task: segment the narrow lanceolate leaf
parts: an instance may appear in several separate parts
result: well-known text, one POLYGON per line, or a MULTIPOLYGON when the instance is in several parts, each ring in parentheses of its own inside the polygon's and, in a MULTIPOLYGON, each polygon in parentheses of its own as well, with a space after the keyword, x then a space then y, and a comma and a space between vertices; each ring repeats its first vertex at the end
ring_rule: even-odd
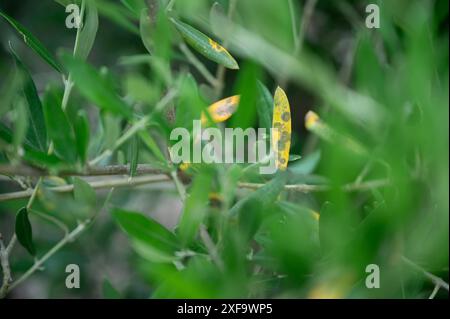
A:
POLYGON ((69 55, 63 55, 63 62, 68 69, 76 86, 82 95, 103 110, 116 114, 122 115, 131 118, 131 111, 128 107, 115 92, 114 89, 109 81, 100 75, 100 73, 91 66, 78 58, 75 58, 69 55))
POLYGON ((207 58, 230 69, 238 69, 239 67, 236 61, 226 49, 210 38, 201 32, 189 25, 180 21, 176 20, 172 18, 171 20, 186 42, 196 50, 207 58))
POLYGON ((272 180, 246 197, 239 201, 230 209, 229 214, 230 216, 234 216, 243 210, 243 208, 248 207, 248 203, 252 203, 259 206, 258 207, 262 209, 266 209, 277 200, 279 195, 284 188, 287 180, 287 172, 279 171, 272 180))
POLYGON ((289 157, 291 138, 291 115, 289 102, 285 93, 280 87, 277 87, 274 97, 274 103, 272 127, 274 129, 272 133, 272 146, 276 161, 275 161, 277 169, 284 170, 287 168, 289 157))
POLYGON ((13 141, 14 149, 17 151, 24 141, 27 129, 28 119, 25 101, 21 98, 17 100, 17 101, 14 107, 15 111, 14 116, 14 128, 13 141))
POLYGON ((210 187, 211 180, 210 175, 198 174, 193 183, 192 190, 186 200, 186 204, 180 222, 178 230, 180 238, 184 245, 189 245, 194 240, 201 225, 206 215, 206 212, 208 200, 208 190, 210 187))
POLYGON ((48 131, 49 138, 53 141, 54 145, 55 153, 70 163, 75 162, 77 156, 76 149, 76 143, 73 131, 65 114, 61 107, 61 99, 56 92, 50 90, 45 94, 44 105, 44 112, 46 124, 48 131))
POLYGON ((21 245, 33 256, 37 253, 36 252, 32 237, 32 228, 30 222, 28 218, 28 213, 27 208, 23 207, 18 212, 16 216, 15 228, 15 232, 18 240, 21 245))
MULTIPOLYGON (((239 105, 240 97, 239 95, 235 95, 221 100, 214 103, 207 108, 207 111, 213 121, 216 123, 224 122, 225 121, 232 116, 232 115, 237 109, 239 105)), ((202 112, 201 120, 203 124, 207 123, 208 119, 206 115, 202 112)))
POLYGON ((27 138, 30 142, 33 145, 41 151, 47 151, 47 135, 44 118, 41 101, 38 95, 37 90, 29 71, 14 51, 12 47, 10 47, 11 51, 16 63, 17 68, 23 77, 23 93, 27 102, 28 118, 29 123, 27 133, 27 138))
POLYGON ((257 104, 257 110, 259 121, 259 128, 265 128, 268 130, 271 128, 272 124, 273 102, 273 98, 266 86, 265 86, 260 82, 258 82, 258 88, 259 98, 257 104))
POLYGON ((81 163, 85 163, 87 159, 87 155, 88 151, 90 134, 89 123, 86 112, 84 110, 80 110, 77 115, 74 124, 76 143, 77 150, 81 163))
POLYGON ((0 11, 0 16, 4 18, 11 26, 15 28, 18 33, 23 37, 24 42, 40 56, 51 66, 56 70, 62 74, 62 69, 59 64, 56 60, 44 45, 35 37, 22 25, 17 21, 15 19, 0 11))
POLYGON ((136 175, 137 165, 138 165, 139 147, 139 140, 138 136, 135 135, 131 140, 129 154, 130 171, 129 173, 130 177, 132 177, 136 175))
POLYGON ((348 136, 343 135, 336 131, 325 122, 321 120, 318 114, 312 111, 308 111, 305 117, 305 125, 306 129, 312 132, 318 136, 325 141, 339 145, 356 154, 364 156, 368 155, 367 149, 357 141, 352 138, 348 136))
POLYGON ((76 202, 85 204, 87 206, 93 208, 96 204, 96 195, 95 191, 90 184, 83 180, 77 177, 74 177, 73 183, 74 187, 74 198, 76 202))
POLYGON ((116 221, 132 240, 135 248, 140 255, 154 262, 169 262, 175 259, 174 253, 179 247, 178 241, 175 235, 159 223, 139 213, 126 211, 121 209, 116 209, 111 213, 116 221))
POLYGON ((150 54, 152 54, 153 50, 153 44, 152 33, 154 25, 150 19, 149 13, 147 9, 145 9, 141 11, 139 24, 140 32, 140 36, 143 43, 145 47, 150 54))
POLYGON ((79 32, 76 41, 74 51, 74 55, 83 59, 86 59, 91 51, 95 40, 98 28, 98 13, 97 8, 94 1, 86 1, 86 6, 84 16, 85 16, 84 21, 82 28, 79 32))

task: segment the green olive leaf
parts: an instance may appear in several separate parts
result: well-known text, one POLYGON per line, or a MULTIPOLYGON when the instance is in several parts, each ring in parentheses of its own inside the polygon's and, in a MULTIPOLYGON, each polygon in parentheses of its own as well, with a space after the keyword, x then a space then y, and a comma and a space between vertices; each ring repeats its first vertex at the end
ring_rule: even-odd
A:
POLYGON ((13 18, 4 13, 0 11, 0 16, 4 18, 23 38, 23 41, 51 66, 60 73, 62 73, 62 69, 60 65, 57 61, 43 44, 26 29, 26 28, 13 18))
POLYGON ((35 256, 36 252, 34 244, 32 238, 32 228, 28 216, 28 212, 27 208, 23 207, 18 212, 16 216, 15 227, 15 232, 18 240, 21 245, 33 256, 35 256))
POLYGON ((187 24, 172 18, 169 20, 171 20, 177 29, 188 44, 201 54, 207 58, 230 69, 239 69, 238 63, 236 61, 226 49, 210 38, 198 30, 187 24))

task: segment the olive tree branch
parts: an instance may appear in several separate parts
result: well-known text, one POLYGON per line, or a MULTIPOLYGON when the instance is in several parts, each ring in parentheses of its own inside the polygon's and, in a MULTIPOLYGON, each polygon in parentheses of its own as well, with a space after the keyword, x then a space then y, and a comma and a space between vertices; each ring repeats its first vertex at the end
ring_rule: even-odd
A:
MULTIPOLYGON (((119 178, 107 180, 88 182, 92 188, 97 189, 101 189, 115 187, 130 187, 160 182, 169 181, 169 177, 162 175, 144 175, 142 176, 138 176, 130 180, 126 177, 119 178)), ((3 194, 0 194, 0 202, 9 200, 16 199, 26 198, 32 195, 33 191, 29 190, 21 191, 3 194)), ((65 185, 54 187, 49 187, 48 189, 55 192, 59 192, 64 193, 73 191, 74 187, 71 183, 67 185, 65 185)))
POLYGON ((11 270, 10 271, 9 258, 9 254, 4 244, 2 235, 0 232, 0 262, 3 275, 2 286, 1 284, 0 291, 0 299, 3 299, 7 293, 9 288, 12 281, 11 270))
MULTIPOLYGON (((449 291, 449 284, 439 277, 429 272, 406 257, 402 255, 402 260, 408 265, 417 271, 420 272, 437 286, 441 287, 448 291, 449 291)), ((437 292, 438 291, 434 292, 434 295, 432 294, 429 298, 434 297, 437 292)), ((436 291, 436 286, 435 289, 436 291)))
POLYGON ((52 256, 57 252, 65 245, 70 242, 76 239, 87 227, 91 220, 87 220, 81 223, 71 232, 61 240, 51 249, 42 257, 38 260, 18 279, 11 284, 9 288, 9 291, 13 289, 25 280, 30 276, 37 270, 52 256))
MULTIPOLYGON (((105 166, 89 166, 79 171, 64 170, 57 172, 57 176, 96 176, 119 175, 124 175, 129 173, 130 167, 129 165, 109 165, 105 166)), ((56 174, 47 170, 22 164, 20 165, 0 165, 0 175, 17 176, 53 176, 56 174)), ((153 174, 163 174, 164 171, 147 164, 139 164, 136 171, 136 175, 153 174)))

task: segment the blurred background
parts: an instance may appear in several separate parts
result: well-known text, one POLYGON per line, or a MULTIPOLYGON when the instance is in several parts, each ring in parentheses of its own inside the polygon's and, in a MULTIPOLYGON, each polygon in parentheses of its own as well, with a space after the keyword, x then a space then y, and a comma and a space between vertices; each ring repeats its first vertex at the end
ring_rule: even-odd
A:
MULTIPOLYGON (((171 87, 181 85, 183 94, 170 105, 168 113, 162 112, 154 117, 151 130, 162 152, 166 154, 170 129, 180 124, 180 116, 198 96, 205 106, 236 93, 246 102, 224 126, 261 127, 262 120, 257 108, 261 98, 260 84, 272 95, 278 85, 284 89, 290 102, 292 123, 291 155, 301 155, 300 159, 290 162, 288 184, 332 185, 325 192, 284 191, 268 208, 248 207, 247 213, 266 212, 248 223, 256 226, 247 239, 247 226, 226 227, 221 240, 214 226, 227 205, 210 203, 206 213, 212 238, 217 243, 223 268, 204 255, 207 250, 199 240, 184 250, 198 253, 181 259, 182 267, 157 262, 139 252, 111 215, 112 207, 141 213, 176 233, 183 204, 172 181, 130 188, 116 188, 105 209, 100 209, 109 190, 97 191, 98 219, 77 240, 68 244, 46 262, 44 267, 10 292, 9 298, 204 297, 385 298, 429 298, 437 284, 427 274, 433 274, 448 282, 448 231, 449 227, 448 168, 448 0, 351 1, 225 0, 127 1, 99 0, 95 2, 99 16, 98 32, 87 62, 108 78, 112 86, 138 114, 149 114, 171 87), (197 62, 196 66, 179 44, 184 42, 166 16, 176 16, 224 45, 240 65, 239 70, 225 70, 189 47, 197 62), (379 264, 381 279, 380 289, 367 289, 364 284, 367 264, 379 264), (81 272, 81 288, 66 289, 66 264, 78 264, 81 272), (376 3, 380 10, 380 28, 370 29, 366 26, 366 5, 376 3), (152 31, 147 41, 142 29, 142 12, 150 17, 152 31), (317 125, 305 126, 305 116, 309 110, 321 116, 317 125), (210 84, 198 67, 199 63, 222 84, 216 87, 210 84), (181 84, 186 77, 193 79, 196 96, 192 98, 192 87, 181 84), (175 125, 169 116, 170 108, 176 109, 175 125), (318 219, 310 218, 310 212, 321 215, 318 219)), ((0 10, 21 23, 60 60, 64 52, 72 52, 77 30, 65 27, 67 1, 1 0, 0 10)), ((14 29, 3 18, 0 22, 0 92, 7 93, 15 67, 9 48, 9 42, 27 66, 41 98, 50 87, 63 92, 61 77, 24 43, 14 29)), ((85 108, 89 118, 91 137, 89 160, 111 147, 127 127, 123 120, 101 112, 77 90, 77 83, 68 106, 68 115, 85 108)), ((191 192, 190 180, 212 175, 213 183, 198 183, 200 189, 230 197, 228 207, 247 197, 254 191, 237 187, 225 188, 233 173, 232 167, 187 172, 186 188, 191 192)), ((58 194, 59 198, 40 196, 34 208, 57 217, 71 228, 76 224, 73 216, 79 208, 71 205, 72 200, 58 194)), ((61 230, 35 216, 30 216, 37 255, 41 256, 61 239, 61 230)), ((0 231, 5 239, 12 237, 16 212, 27 203, 27 199, 0 201, 0 231)), ((21 246, 16 246, 10 258, 13 280, 33 265, 33 259, 21 246)), ((126 144, 99 164, 128 164, 130 145, 126 144)), ((249 166, 242 165, 241 182, 267 183, 268 179, 249 166)), ((24 185, 7 175, 0 178, 0 193, 20 191, 24 185)), ((155 156, 140 142, 139 164, 156 165, 155 156)), ((14 107, 0 104, 2 122, 14 126, 14 107)), ((441 287, 433 298, 448 298, 448 289, 441 287)), ((90 181, 107 180, 113 177, 86 177, 90 181)), ((9 163, 8 156, 2 155, 2 163, 9 163)))

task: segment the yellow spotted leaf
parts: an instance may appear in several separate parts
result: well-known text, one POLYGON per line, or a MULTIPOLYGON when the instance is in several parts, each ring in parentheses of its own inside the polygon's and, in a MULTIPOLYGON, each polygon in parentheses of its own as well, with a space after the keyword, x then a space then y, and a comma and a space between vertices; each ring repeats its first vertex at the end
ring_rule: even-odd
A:
POLYGON ((280 87, 277 87, 274 97, 273 122, 272 123, 273 132, 272 141, 272 146, 276 161, 276 165, 277 169, 284 170, 286 169, 288 164, 291 140, 291 115, 289 102, 285 93, 280 87))
POLYGON ((239 65, 236 61, 226 49, 203 33, 189 25, 173 18, 170 19, 187 43, 193 48, 201 54, 207 58, 230 69, 239 69, 239 65))
MULTIPOLYGON (((224 122, 236 111, 239 104, 240 99, 240 95, 236 95, 221 100, 214 103, 207 108, 207 112, 208 112, 212 120, 216 123, 224 122)), ((203 125, 208 122, 207 116, 202 112, 201 120, 203 125)))

